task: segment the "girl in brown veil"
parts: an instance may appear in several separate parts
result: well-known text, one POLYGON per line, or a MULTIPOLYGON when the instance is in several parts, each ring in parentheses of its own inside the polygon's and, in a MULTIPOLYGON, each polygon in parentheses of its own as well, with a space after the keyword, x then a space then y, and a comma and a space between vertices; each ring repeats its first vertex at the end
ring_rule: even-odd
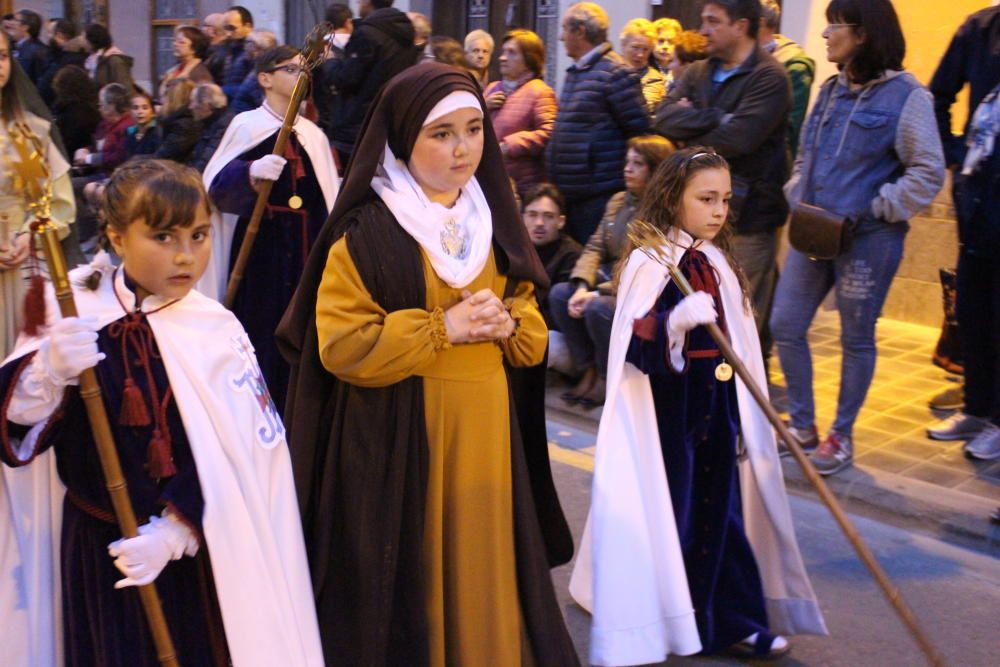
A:
POLYGON ((374 103, 351 159, 338 201, 310 257, 298 291, 278 330, 279 342, 293 368, 286 415, 327 663, 389 665, 500 664, 578 665, 554 595, 504 366, 537 364, 545 353, 546 331, 532 292, 546 277, 521 223, 479 89, 468 74, 435 62, 409 68, 388 83, 374 103))

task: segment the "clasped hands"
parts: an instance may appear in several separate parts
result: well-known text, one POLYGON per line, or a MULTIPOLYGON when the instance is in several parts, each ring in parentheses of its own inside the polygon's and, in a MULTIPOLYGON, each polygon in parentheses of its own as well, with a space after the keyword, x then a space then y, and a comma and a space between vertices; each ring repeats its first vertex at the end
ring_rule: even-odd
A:
POLYGON ((516 323, 501 300, 489 289, 483 289, 475 293, 466 290, 462 290, 462 301, 445 311, 444 318, 449 342, 453 344, 485 342, 506 339, 513 335, 516 328, 516 323))
POLYGON ((15 237, 10 243, 0 242, 0 270, 7 270, 15 268, 22 264, 28 256, 30 247, 30 234, 22 234, 15 237))

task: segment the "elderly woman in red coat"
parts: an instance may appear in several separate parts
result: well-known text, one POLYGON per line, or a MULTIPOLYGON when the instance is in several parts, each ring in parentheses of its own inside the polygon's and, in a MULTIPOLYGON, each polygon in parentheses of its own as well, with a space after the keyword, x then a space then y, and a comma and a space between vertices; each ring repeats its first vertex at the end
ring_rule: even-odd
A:
POLYGON ((545 47, 538 35, 530 30, 516 29, 504 34, 499 61, 501 79, 489 85, 484 92, 492 123, 498 137, 508 173, 515 181, 518 194, 523 198, 527 191, 537 184, 546 180, 544 168, 544 149, 550 138, 557 111, 555 92, 541 79, 545 60, 545 47))

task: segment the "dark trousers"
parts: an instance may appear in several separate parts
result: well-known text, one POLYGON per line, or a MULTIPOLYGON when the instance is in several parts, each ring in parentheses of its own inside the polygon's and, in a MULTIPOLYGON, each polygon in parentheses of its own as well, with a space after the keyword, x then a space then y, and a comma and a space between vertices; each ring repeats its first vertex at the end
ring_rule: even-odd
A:
POLYGON ((567 200, 566 205, 566 232, 582 245, 586 244, 590 237, 597 228, 605 212, 607 203, 613 194, 611 192, 587 198, 567 200))
POLYGON ((568 312, 568 302, 578 288, 571 283, 559 283, 552 288, 549 294, 549 302, 552 315, 564 335, 575 369, 580 372, 594 366, 601 377, 606 377, 607 370, 610 338, 615 309, 615 298, 610 296, 598 296, 588 304, 582 318, 571 317, 568 312))
POLYGON ((1000 262, 971 254, 967 251, 961 251, 957 271, 957 295, 956 312, 959 323, 959 336, 965 361, 965 413, 990 420, 1000 426, 1000 262))

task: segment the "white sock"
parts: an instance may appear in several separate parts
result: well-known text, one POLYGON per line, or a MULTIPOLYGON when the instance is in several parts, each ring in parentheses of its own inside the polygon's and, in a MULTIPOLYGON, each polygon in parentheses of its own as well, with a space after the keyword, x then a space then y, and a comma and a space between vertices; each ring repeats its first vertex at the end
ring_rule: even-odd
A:
MULTIPOLYGON (((771 650, 782 650, 789 645, 784 637, 777 635, 771 645, 771 650)), ((754 633, 743 640, 742 643, 752 646, 755 644, 759 633, 754 633)))

